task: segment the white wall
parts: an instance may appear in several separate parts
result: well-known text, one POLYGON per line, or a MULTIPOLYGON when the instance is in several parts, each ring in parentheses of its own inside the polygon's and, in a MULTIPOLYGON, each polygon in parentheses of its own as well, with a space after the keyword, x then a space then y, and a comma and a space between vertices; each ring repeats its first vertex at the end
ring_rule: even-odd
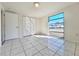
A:
POLYGON ((40 19, 36 19, 36 33, 34 34, 40 34, 41 32, 41 20, 40 19))
POLYGON ((64 47, 65 45, 64 52, 65 50, 64 54, 67 55, 76 55, 77 47, 75 50, 75 46, 76 48, 78 44, 76 45, 75 45, 77 41, 79 44, 79 4, 74 4, 76 5, 73 5, 69 7, 62 10, 63 12, 64 10, 65 18, 65 42, 64 47), (67 43, 68 42, 70 43, 67 43), (71 43, 72 42, 74 43, 71 43), (68 51, 67 52, 67 50, 68 50, 68 51))
POLYGON ((41 24, 40 28, 41 26, 40 31, 43 35, 44 34, 48 35, 49 34, 48 31, 48 16, 44 16, 46 17, 40 18, 40 26, 41 24))
POLYGON ((73 41, 74 42, 78 42, 79 40, 79 4, 76 4, 68 8, 66 8, 63 10, 65 15, 65 40, 73 41))

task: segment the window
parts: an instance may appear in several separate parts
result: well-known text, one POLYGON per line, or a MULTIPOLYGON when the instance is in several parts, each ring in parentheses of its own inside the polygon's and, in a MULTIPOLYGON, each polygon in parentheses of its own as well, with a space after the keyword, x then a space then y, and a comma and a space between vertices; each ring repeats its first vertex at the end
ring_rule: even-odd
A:
POLYGON ((49 31, 54 32, 65 32, 63 31, 64 25, 64 13, 63 12, 52 16, 50 16, 48 17, 48 21, 49 31))

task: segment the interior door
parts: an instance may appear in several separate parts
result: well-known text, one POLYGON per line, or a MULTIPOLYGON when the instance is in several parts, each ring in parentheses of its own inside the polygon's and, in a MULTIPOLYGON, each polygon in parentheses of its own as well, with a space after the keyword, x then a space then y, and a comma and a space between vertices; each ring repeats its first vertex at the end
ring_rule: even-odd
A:
POLYGON ((30 18, 28 17, 23 17, 23 36, 26 36, 31 35, 31 25, 30 18))
POLYGON ((18 38, 18 15, 13 13, 7 12, 5 12, 5 38, 6 40, 11 39, 18 38))

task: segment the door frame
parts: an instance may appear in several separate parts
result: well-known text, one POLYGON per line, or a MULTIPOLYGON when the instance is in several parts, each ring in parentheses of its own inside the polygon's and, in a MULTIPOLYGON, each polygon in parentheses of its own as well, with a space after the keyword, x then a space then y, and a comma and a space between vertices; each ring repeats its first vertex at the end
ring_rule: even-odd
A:
POLYGON ((4 9, 1 9, 1 45, 3 45, 5 41, 5 16, 4 11, 5 13, 4 9), (3 20, 3 21, 2 22, 2 20, 3 20))

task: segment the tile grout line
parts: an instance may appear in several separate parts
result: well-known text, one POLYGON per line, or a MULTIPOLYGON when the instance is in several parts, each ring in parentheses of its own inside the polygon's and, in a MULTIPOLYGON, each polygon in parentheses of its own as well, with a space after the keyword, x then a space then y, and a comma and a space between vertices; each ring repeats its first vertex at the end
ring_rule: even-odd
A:
POLYGON ((55 54, 56 53, 49 48, 47 49, 50 49, 51 52, 54 52, 54 56, 55 54))
POLYGON ((61 45, 55 53, 56 54, 59 50, 60 48, 61 50, 61 45))
MULTIPOLYGON (((34 55, 38 53, 39 52, 41 55, 42 55, 40 52, 42 50, 39 50, 36 48, 35 49, 39 51, 37 53, 33 54, 34 55)), ((34 46, 35 47, 32 43, 31 42, 32 46, 34 46)))
POLYGON ((77 44, 75 41, 75 45, 74 56, 76 56, 76 52, 77 44))
MULTIPOLYGON (((10 56, 13 56, 11 54, 12 52, 13 42, 13 40, 11 44, 12 44, 10 51, 10 56)), ((19 39, 20 38, 16 39, 19 40, 19 39)), ((16 40, 15 38, 14 40, 16 40)), ((19 43, 20 43, 20 42, 19 41, 19 43)), ((14 47, 14 49, 15 49, 15 48, 14 47)))
POLYGON ((38 53, 38 52, 42 55, 43 55, 40 51, 45 49, 46 48, 48 47, 46 47, 44 48, 40 50, 36 53, 34 55, 38 53))
POLYGON ((21 45, 25 55, 26 57, 27 55, 25 52, 24 47, 19 37, 19 41, 21 45))
POLYGON ((64 44, 63 44, 58 48, 61 49, 64 44))
MULTIPOLYGON (((33 55, 37 54, 39 52, 41 55, 44 55, 40 53, 40 51, 48 47, 44 47, 43 49, 39 50, 36 48, 34 48, 38 50, 38 52, 33 55)), ((32 45, 34 46, 33 43, 32 45)))
POLYGON ((10 49, 10 57, 11 55, 13 43, 13 41, 12 41, 10 49))

